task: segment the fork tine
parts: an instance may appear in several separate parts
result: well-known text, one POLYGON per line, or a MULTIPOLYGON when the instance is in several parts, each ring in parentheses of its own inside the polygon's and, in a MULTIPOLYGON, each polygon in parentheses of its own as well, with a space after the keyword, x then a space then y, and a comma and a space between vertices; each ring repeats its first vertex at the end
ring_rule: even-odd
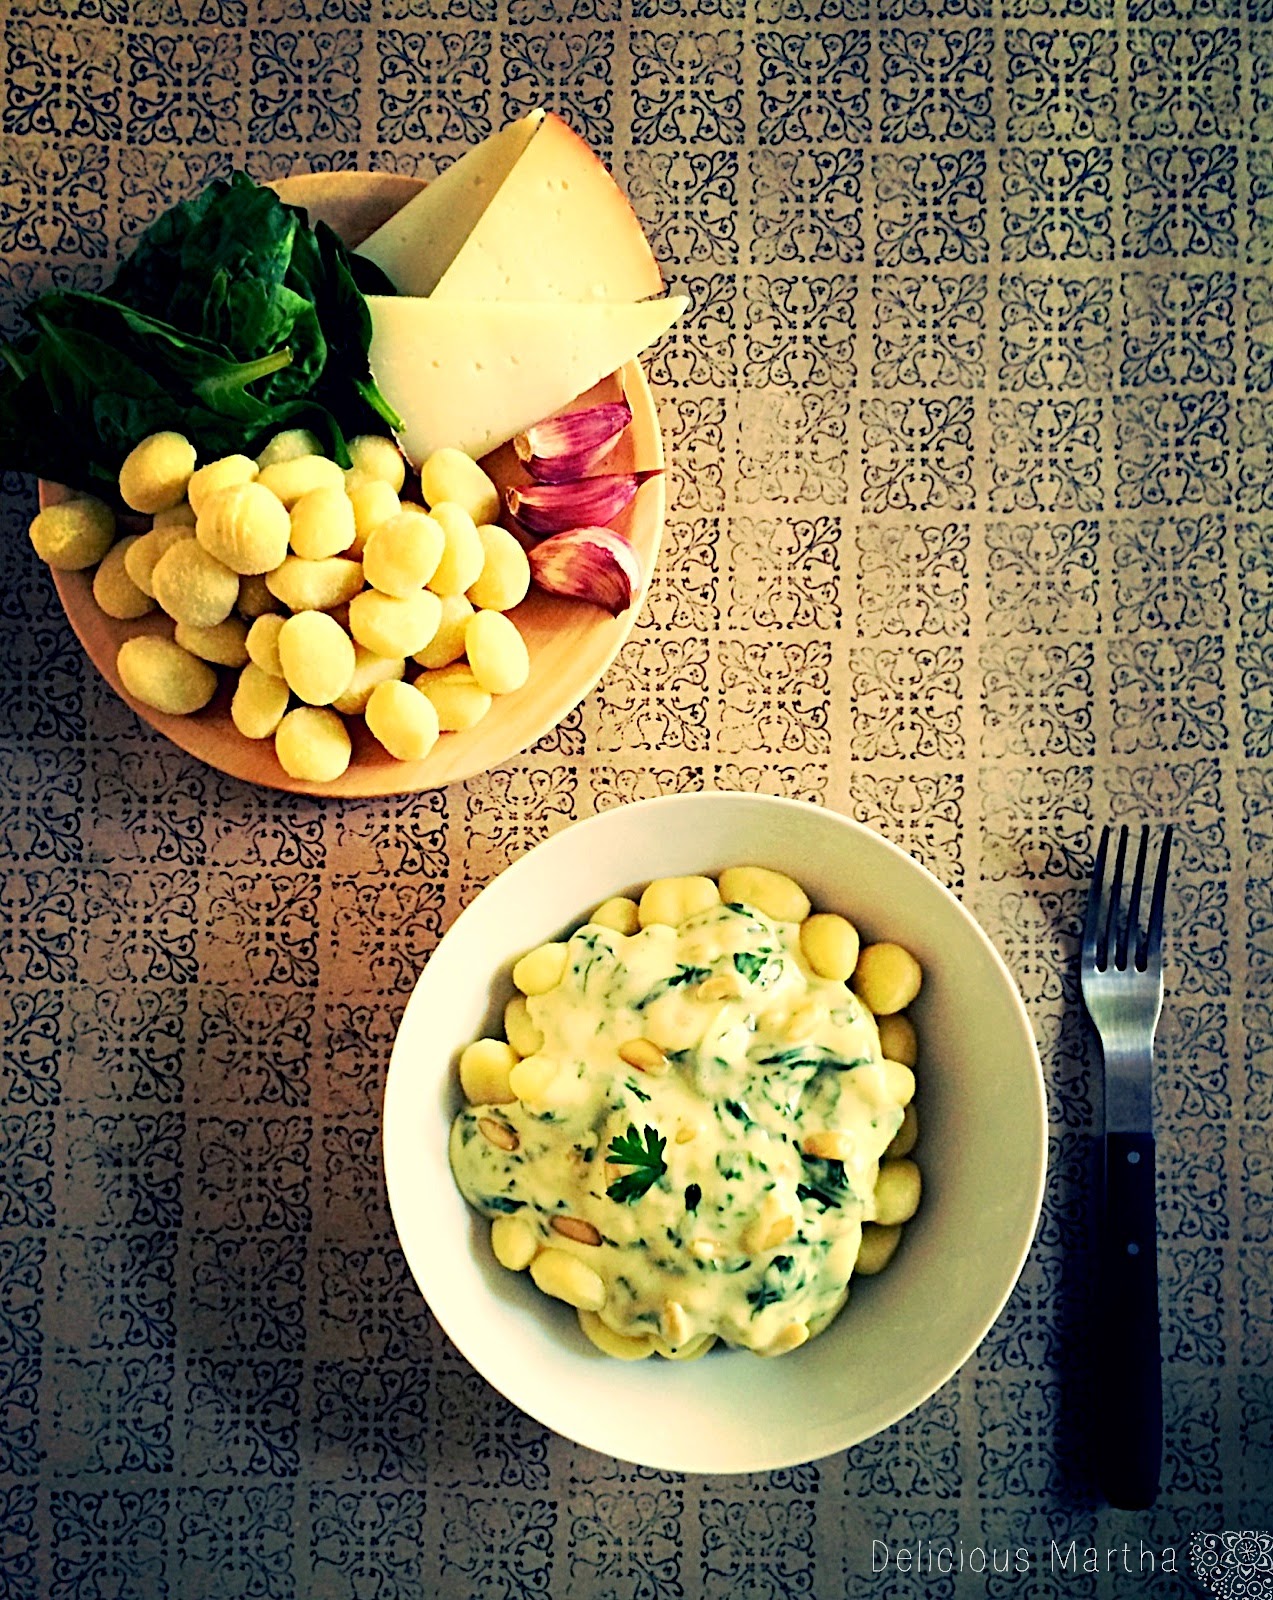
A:
POLYGON ((1169 823, 1164 830, 1153 888, 1145 945, 1145 959, 1141 966, 1146 970, 1157 968, 1161 962, 1165 895, 1172 835, 1172 827, 1169 823))
POLYGON ((1128 838, 1128 829, 1124 824, 1119 830, 1113 875, 1109 890, 1108 918, 1100 952, 1098 964, 1103 969, 1115 959, 1118 949, 1116 938, 1118 934, 1121 905, 1123 876, 1128 838))
POLYGON ((1132 964, 1141 966, 1144 938, 1139 927, 1139 912, 1150 831, 1147 826, 1142 826, 1125 921, 1120 932, 1116 963, 1118 970, 1125 970, 1129 963, 1129 953, 1132 964))
POLYGON ((1082 958, 1085 962, 1091 963, 1097 960, 1098 928, 1103 932, 1101 913, 1105 870, 1110 834, 1109 826, 1104 826, 1092 869, 1083 933, 1082 958))

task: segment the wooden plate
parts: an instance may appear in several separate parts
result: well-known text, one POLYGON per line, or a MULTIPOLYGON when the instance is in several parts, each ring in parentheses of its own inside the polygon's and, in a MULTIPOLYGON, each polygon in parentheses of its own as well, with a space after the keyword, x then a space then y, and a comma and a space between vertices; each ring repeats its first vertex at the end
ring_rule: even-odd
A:
MULTIPOLYGON (((157 612, 136 622, 118 622, 101 612, 92 598, 91 572, 53 572, 53 578, 68 620, 97 669, 142 719, 208 765, 252 783, 292 792, 367 797, 409 793, 458 781, 498 765, 548 732, 594 687, 632 631, 660 547, 666 510, 665 478, 661 475, 644 482, 631 505, 613 525, 630 539, 641 557, 646 586, 618 619, 595 607, 533 591, 511 614, 528 645, 532 671, 524 689, 497 699, 488 715, 470 732, 444 734, 425 761, 403 763, 391 758, 365 728, 361 717, 347 719, 353 740, 353 759, 345 774, 328 785, 292 780, 277 763, 272 740, 248 741, 234 727, 228 712, 235 674, 220 668, 221 686, 209 707, 189 717, 170 716, 138 701, 124 690, 114 665, 121 642, 134 634, 166 632, 172 624, 157 612)), ((386 174, 333 173, 298 175, 274 185, 283 198, 331 224, 349 244, 357 244, 421 187, 417 180, 386 174)), ((634 417, 606 470, 654 469, 663 466, 662 442, 654 402, 639 362, 634 361, 574 403, 570 409, 626 392, 634 417)), ((500 487, 527 480, 510 446, 503 446, 482 463, 500 487)), ((40 483, 41 506, 69 497, 60 485, 40 483)))

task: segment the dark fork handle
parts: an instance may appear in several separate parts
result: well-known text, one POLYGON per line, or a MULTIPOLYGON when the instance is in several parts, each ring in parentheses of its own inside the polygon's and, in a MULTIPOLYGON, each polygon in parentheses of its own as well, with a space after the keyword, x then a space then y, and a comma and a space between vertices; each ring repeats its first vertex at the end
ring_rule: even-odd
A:
POLYGON ((1102 1435, 1101 1485, 1111 1506, 1136 1510, 1152 1505, 1158 1489, 1162 1451, 1162 1405, 1155 1208, 1155 1146, 1151 1133, 1110 1132, 1105 1135, 1104 1213, 1101 1240, 1101 1300, 1105 1335, 1100 1356, 1104 1377, 1099 1427, 1102 1435))

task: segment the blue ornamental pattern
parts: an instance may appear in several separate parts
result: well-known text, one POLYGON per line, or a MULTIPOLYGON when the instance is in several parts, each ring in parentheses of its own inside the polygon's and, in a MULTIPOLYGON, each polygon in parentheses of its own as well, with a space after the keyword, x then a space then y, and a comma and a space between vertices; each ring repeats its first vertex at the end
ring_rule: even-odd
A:
POLYGON ((88 666, 25 539, 31 484, 0 475, 0 1595, 34 1600, 755 1600, 1122 1596, 1135 1578, 1047 1570, 1047 1541, 1174 1545, 1182 1572, 1152 1592, 1185 1596, 1191 1533, 1271 1526, 1273 1468, 1273 282, 1273 0, 476 0, 16 0, 0 13, 0 329, 10 338, 30 297, 57 284, 96 289, 154 214, 217 177, 364 166, 432 177, 465 149, 536 104, 559 110, 614 168, 689 315, 648 357, 668 453, 669 527, 640 625, 596 691, 532 752, 433 795, 332 803, 253 790, 204 767, 140 725, 88 666), (591 1455, 515 1411, 460 1359, 416 1292, 387 1212, 378 1126, 389 1050, 416 973, 458 911, 502 866, 574 819, 645 796, 719 786, 788 795, 849 811, 915 855, 981 918, 1021 986, 1048 1079, 1050 1158, 1040 1233, 1007 1307, 971 1362, 908 1417, 837 1458, 738 1480, 685 1478, 591 1455), (1095 1501, 1080 1416, 1093 1395, 1091 1206, 1101 1084, 1075 978, 1086 869, 1106 816, 1178 825, 1158 1082, 1167 1461, 1155 1512, 1116 1513, 1095 1501), (874 1574, 872 1541, 1031 1546, 1031 1573, 874 1574))

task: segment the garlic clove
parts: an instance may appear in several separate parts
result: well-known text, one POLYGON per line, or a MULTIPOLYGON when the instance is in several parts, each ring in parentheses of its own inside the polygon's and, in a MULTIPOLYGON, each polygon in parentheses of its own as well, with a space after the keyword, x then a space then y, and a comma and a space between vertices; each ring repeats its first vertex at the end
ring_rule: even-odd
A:
POLYGON ((607 527, 591 526, 561 531, 539 541, 528 551, 533 580, 547 592, 595 603, 617 616, 630 606, 642 583, 642 567, 636 551, 627 540, 607 527))
POLYGON ((508 510, 526 530, 536 534, 547 534, 608 523, 628 505, 643 482, 656 474, 651 472, 594 476, 571 482, 533 484, 506 489, 505 499, 508 510))
POLYGON ((631 406, 624 400, 602 403, 569 414, 548 419, 533 426, 514 440, 515 453, 538 483, 559 483, 576 481, 593 471, 613 449, 632 418, 631 406))

